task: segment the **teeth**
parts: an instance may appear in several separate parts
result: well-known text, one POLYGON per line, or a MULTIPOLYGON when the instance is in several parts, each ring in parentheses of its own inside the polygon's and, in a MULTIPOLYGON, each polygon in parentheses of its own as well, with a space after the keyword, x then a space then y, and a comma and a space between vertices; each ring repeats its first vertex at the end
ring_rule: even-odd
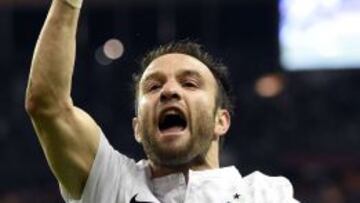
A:
POLYGON ((170 110, 164 113, 166 114, 163 115, 175 115, 180 114, 180 113, 174 110, 170 110))

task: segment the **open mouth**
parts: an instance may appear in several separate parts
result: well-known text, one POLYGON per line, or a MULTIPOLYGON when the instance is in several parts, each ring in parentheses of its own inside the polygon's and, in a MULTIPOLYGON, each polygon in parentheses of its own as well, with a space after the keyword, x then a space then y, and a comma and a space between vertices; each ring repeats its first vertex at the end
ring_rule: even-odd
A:
POLYGON ((175 110, 168 110, 170 111, 166 111, 160 115, 159 124, 158 126, 160 131, 163 133, 174 132, 179 132, 184 130, 187 126, 187 122, 185 116, 181 111, 175 110))

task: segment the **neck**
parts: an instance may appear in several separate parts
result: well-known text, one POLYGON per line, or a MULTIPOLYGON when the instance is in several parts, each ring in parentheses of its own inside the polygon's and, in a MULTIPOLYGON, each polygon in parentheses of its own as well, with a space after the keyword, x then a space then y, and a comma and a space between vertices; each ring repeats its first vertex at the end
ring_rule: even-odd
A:
POLYGON ((156 164, 150 160, 150 165, 152 174, 152 178, 155 178, 164 176, 175 173, 182 173, 185 175, 187 181, 188 179, 188 174, 189 170, 199 171, 212 169, 219 168, 219 148, 218 143, 217 141, 213 141, 208 151, 204 157, 198 157, 191 161, 191 162, 176 166, 172 167, 156 164))

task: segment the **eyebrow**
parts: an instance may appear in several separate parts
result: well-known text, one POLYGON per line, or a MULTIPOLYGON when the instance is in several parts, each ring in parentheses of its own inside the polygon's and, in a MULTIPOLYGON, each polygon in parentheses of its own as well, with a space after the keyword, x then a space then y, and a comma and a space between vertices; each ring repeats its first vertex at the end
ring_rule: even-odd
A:
MULTIPOLYGON (((200 81, 202 83, 203 78, 201 74, 198 71, 186 69, 185 70, 181 70, 180 73, 177 73, 176 76, 177 79, 182 79, 188 77, 193 77, 200 81)), ((149 81, 153 80, 162 81, 166 80, 166 78, 165 74, 161 72, 156 71, 151 73, 146 76, 145 77, 140 84, 140 86, 147 83, 149 81)))
MULTIPOLYGON (((176 78, 177 77, 187 77, 187 76, 191 77, 202 78, 201 74, 199 72, 192 70, 184 70, 180 72, 182 73, 177 74, 176 78)), ((166 76, 163 73, 159 72, 154 72, 144 77, 143 82, 145 82, 154 79, 162 79, 166 76)))
POLYGON ((200 79, 202 78, 201 74, 199 72, 192 70, 184 70, 186 71, 182 71, 179 75, 179 77, 194 77, 200 79))
POLYGON ((153 72, 146 76, 145 77, 142 82, 143 83, 144 83, 150 80, 160 80, 165 78, 164 74, 160 72, 153 72))

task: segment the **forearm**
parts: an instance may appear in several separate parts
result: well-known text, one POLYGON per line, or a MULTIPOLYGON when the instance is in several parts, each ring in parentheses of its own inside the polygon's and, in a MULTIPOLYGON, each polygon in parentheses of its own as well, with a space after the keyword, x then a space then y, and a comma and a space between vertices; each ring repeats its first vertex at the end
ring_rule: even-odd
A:
POLYGON ((70 6, 62 0, 53 0, 51 7, 37 42, 32 61, 26 96, 26 106, 28 111, 33 112, 44 112, 52 114, 62 110, 66 106, 71 105, 70 93, 71 89, 71 80, 73 72, 75 57, 75 39, 79 14, 79 10, 70 6))

